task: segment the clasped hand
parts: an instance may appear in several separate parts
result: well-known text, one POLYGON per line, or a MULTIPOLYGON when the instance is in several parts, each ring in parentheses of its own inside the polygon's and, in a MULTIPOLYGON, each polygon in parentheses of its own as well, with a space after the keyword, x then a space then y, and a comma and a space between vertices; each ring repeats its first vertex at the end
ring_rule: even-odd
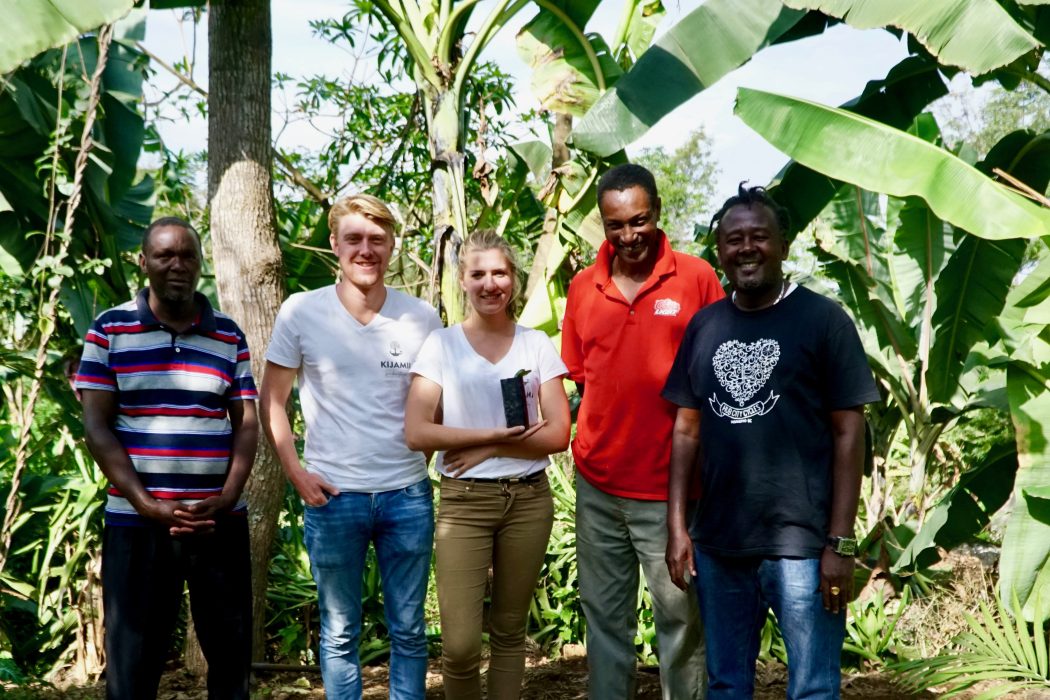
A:
POLYGON ((500 454, 500 447, 504 445, 511 445, 525 441, 546 425, 547 420, 541 420, 527 429, 522 426, 497 429, 492 442, 447 450, 444 454, 443 465, 450 475, 457 478, 482 462, 500 454))
POLYGON ((209 534, 214 531, 217 517, 226 512, 234 505, 229 497, 221 494, 203 499, 189 506, 179 501, 155 499, 146 515, 168 527, 169 533, 173 536, 193 534, 209 534))

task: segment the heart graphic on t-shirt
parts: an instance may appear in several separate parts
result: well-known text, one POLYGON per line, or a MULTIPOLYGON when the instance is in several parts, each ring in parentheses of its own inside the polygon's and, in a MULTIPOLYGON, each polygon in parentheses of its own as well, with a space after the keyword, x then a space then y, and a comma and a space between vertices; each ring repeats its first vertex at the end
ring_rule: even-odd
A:
POLYGON ((762 339, 751 343, 744 343, 734 340, 723 343, 714 354, 713 365, 717 379, 741 407, 756 394, 768 380, 780 357, 780 346, 775 340, 762 339))

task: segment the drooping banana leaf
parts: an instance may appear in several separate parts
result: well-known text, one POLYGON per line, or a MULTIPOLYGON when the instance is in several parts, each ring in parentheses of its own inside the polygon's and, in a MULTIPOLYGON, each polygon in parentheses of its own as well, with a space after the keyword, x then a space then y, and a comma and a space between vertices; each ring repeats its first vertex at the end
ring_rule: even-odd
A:
POLYGON ((927 567, 939 560, 936 548, 950 549, 978 534, 1007 500, 1012 490, 1017 467, 1016 443, 994 445, 980 462, 962 475, 957 484, 927 513, 924 523, 892 567, 895 572, 905 572, 927 567))
POLYGON ((842 110, 795 98, 744 88, 738 91, 735 113, 774 146, 797 161, 832 178, 852 183, 869 190, 902 197, 912 195, 921 196, 939 217, 979 237, 993 240, 1050 235, 1050 210, 1042 209, 1009 189, 989 179, 974 168, 946 151, 884 124, 842 110))
MULTIPOLYGON (((871 118, 899 129, 907 129, 921 112, 933 101, 948 93, 936 62, 924 56, 910 56, 893 67, 883 79, 870 81, 859 96, 841 106, 845 110, 871 118)), ((771 196, 789 211, 791 222, 790 236, 806 227, 829 202, 841 186, 841 182, 796 162, 791 162, 775 177, 770 189, 771 196)))
POLYGON ((611 55, 605 41, 597 34, 583 35, 582 26, 571 27, 566 21, 568 16, 558 16, 548 9, 543 10, 518 33, 517 42, 519 55, 532 68, 531 85, 532 91, 545 109, 580 117, 584 115, 598 99, 605 87, 613 83, 622 75, 622 71, 611 55))
POLYGON ((1031 362, 1016 360, 1008 367, 1008 389, 1012 418, 1015 426, 1019 465, 1014 491, 1013 508, 1006 527, 999 566, 1001 594, 1015 593, 1024 604, 1026 617, 1031 620, 1036 590, 1045 599, 1050 593, 1050 501, 1029 490, 1045 487, 1050 481, 1050 446, 1047 429, 1050 424, 1050 336, 1045 326, 1041 335, 1035 339, 1031 362))
POLYGON ((787 9, 777 0, 711 0, 686 16, 647 50, 615 87, 604 94, 574 129, 573 142, 578 147, 604 157, 617 152, 640 137, 661 118, 747 61, 758 51, 773 42, 797 23, 806 13, 787 9))
POLYGON ((889 267, 898 306, 909 325, 920 326, 927 315, 931 317, 937 306, 935 283, 955 249, 953 230, 934 215, 925 202, 915 196, 907 199, 897 213, 892 249, 889 254, 889 267))
POLYGON ((939 276, 935 285, 937 307, 932 319, 934 333, 926 372, 930 401, 943 403, 948 402, 956 391, 959 377, 971 348, 986 336, 988 328, 1002 311, 1014 277, 1021 266, 1028 241, 1021 239, 992 241, 966 235, 939 276))
POLYGON ((821 263, 823 272, 838 284, 840 297, 855 317, 867 352, 891 376, 901 371, 901 364, 890 355, 894 355, 909 363, 916 357, 917 341, 914 326, 901 316, 894 301, 894 292, 888 285, 892 278, 887 269, 885 227, 878 197, 855 187, 843 187, 824 210, 817 232, 817 246, 812 250, 821 263))
POLYGON ((1006 65, 1038 47, 1038 42, 1011 18, 1009 14, 994 0, 858 0, 784 0, 785 5, 798 9, 817 10, 841 19, 855 28, 862 29, 892 26, 909 32, 944 64, 960 67, 974 74, 981 74, 1006 65))
POLYGON ((0 74, 9 72, 25 61, 50 48, 65 44, 85 32, 115 21, 127 13, 134 4, 133 0, 12 0, 4 2, 4 16, 0 26, 0 74))

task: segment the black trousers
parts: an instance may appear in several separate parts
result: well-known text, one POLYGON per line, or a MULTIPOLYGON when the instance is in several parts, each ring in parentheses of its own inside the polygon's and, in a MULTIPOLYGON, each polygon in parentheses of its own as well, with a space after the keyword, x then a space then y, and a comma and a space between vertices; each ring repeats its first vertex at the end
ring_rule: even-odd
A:
POLYGON ((164 527, 105 527, 103 544, 102 573, 105 631, 107 700, 149 700, 155 697, 181 604, 184 582, 188 584, 193 621, 208 667, 207 687, 210 700, 248 700, 252 618, 249 545, 247 519, 242 515, 220 517, 212 534, 172 537, 164 527))

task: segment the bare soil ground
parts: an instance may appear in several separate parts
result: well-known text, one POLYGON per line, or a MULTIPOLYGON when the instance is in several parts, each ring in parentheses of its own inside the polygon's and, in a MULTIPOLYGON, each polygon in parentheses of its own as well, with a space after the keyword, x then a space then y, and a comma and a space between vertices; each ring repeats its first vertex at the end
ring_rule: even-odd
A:
MULTIPOLYGON (((587 674, 586 660, 580 657, 555 659, 536 656, 528 660, 521 700, 582 700, 586 698, 587 674)), ((319 675, 315 673, 259 672, 251 697, 263 700, 322 700, 325 696, 319 675)), ((872 673, 844 676, 842 691, 843 699, 868 700, 898 698, 936 698, 935 694, 908 695, 895 686, 889 674, 872 673)), ((55 700, 59 698, 74 700, 101 700, 104 696, 104 687, 99 683, 90 686, 63 689, 45 688, 0 689, 0 696, 14 700, 55 700)), ((180 668, 170 670, 164 674, 158 700, 207 700, 207 694, 201 681, 180 668)), ((786 673, 782 666, 768 665, 760 668, 756 680, 756 700, 771 700, 785 697, 786 673)), ((366 667, 363 671, 364 700, 379 700, 387 698, 387 671, 385 665, 366 667)), ((659 679, 655 668, 644 668, 639 673, 637 700, 657 700, 661 699, 659 679)), ((427 700, 440 700, 444 698, 439 665, 432 661, 427 680, 427 700)))

